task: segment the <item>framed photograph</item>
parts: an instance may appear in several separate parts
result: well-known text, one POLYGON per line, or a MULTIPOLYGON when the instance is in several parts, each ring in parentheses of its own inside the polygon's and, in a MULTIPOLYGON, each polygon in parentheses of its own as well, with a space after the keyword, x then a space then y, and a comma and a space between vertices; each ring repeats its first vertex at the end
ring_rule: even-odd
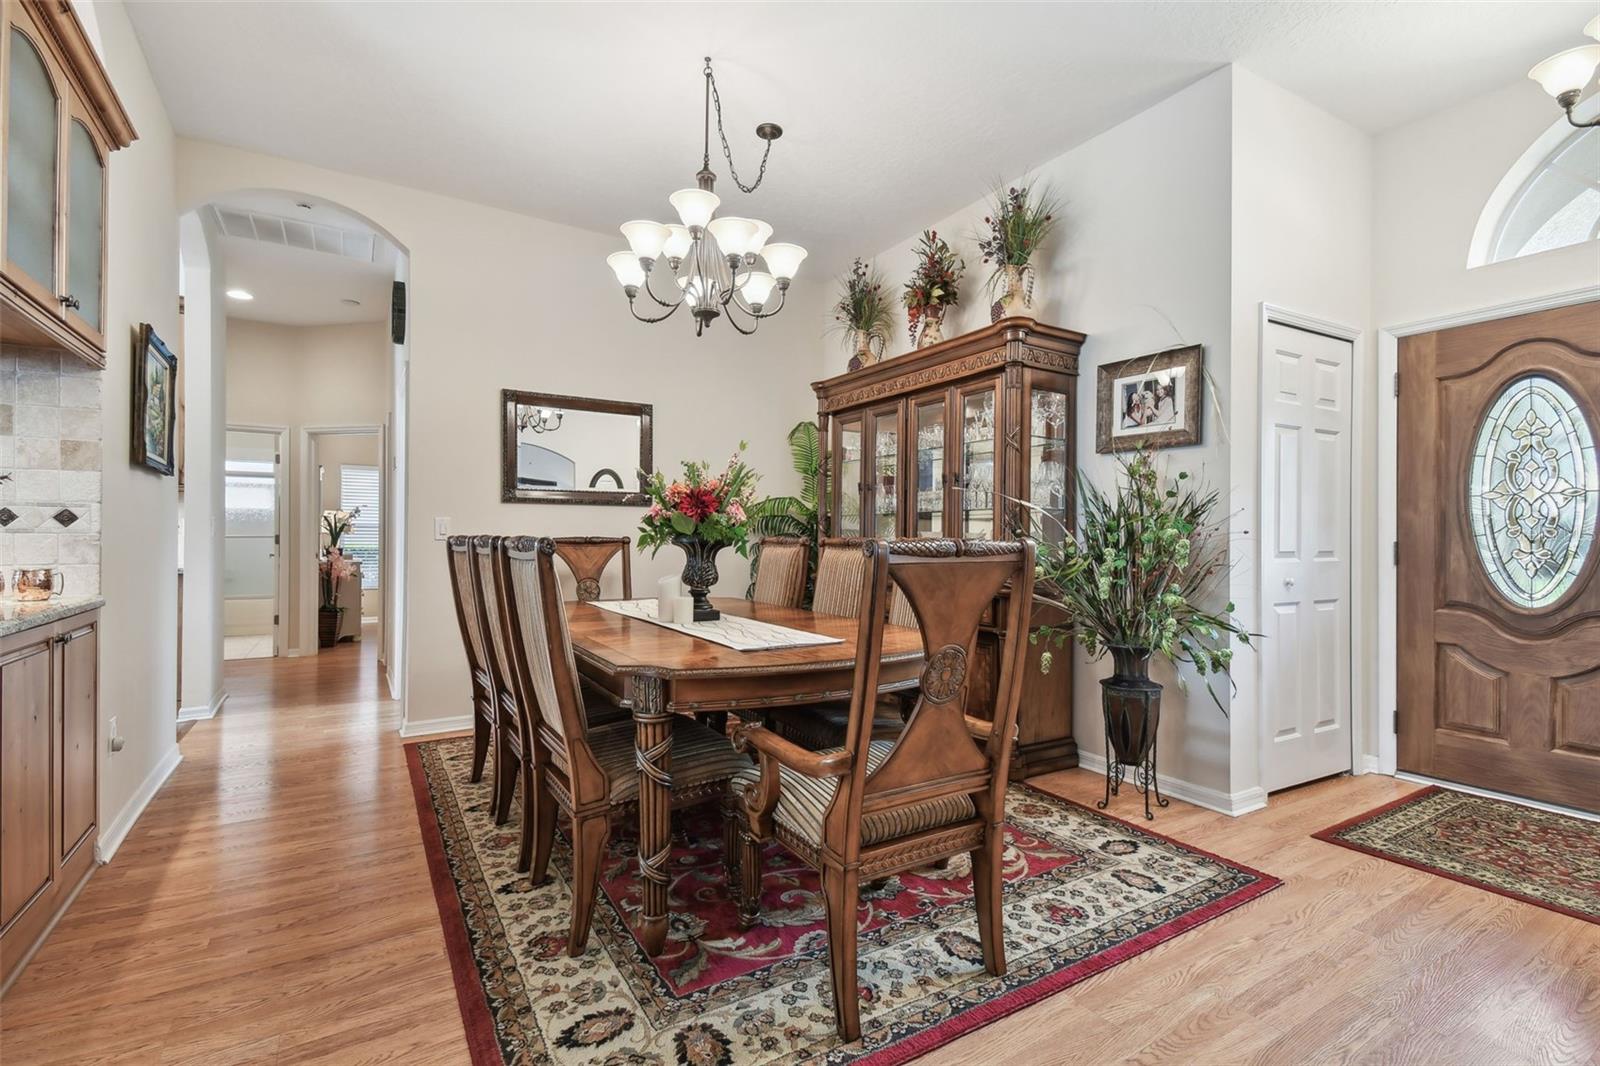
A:
POLYGON ((506 389, 501 391, 502 445, 502 502, 643 506, 647 503, 642 471, 652 471, 653 408, 647 404, 506 389))
POLYGON ((176 468, 176 439, 177 359, 147 322, 138 328, 134 360, 132 391, 132 464, 148 467, 164 476, 173 476, 176 468))
POLYGON ((1201 396, 1204 389, 1202 346, 1196 345, 1103 365, 1098 368, 1096 452, 1104 454, 1126 451, 1142 447, 1160 448, 1200 444, 1201 440, 1201 396))

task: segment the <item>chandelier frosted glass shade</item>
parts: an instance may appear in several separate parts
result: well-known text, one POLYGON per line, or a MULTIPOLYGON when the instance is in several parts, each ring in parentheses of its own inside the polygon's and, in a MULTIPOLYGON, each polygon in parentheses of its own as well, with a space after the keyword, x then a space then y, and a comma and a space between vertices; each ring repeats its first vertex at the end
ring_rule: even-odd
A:
POLYGON ((760 271, 751 271, 741 285, 741 295, 754 309, 764 305, 777 284, 777 279, 768 273, 760 271))
POLYGON ((1595 40, 1600 41, 1600 15, 1597 16, 1584 26, 1584 34, 1595 40))
POLYGON ((651 221, 636 220, 622 224, 620 230, 629 243, 632 253, 640 260, 654 260, 662 254, 663 249, 671 234, 668 226, 651 221))
POLYGON ((619 251, 608 256, 606 261, 615 274, 618 282, 626 288, 631 287, 636 288, 645 284, 646 277, 644 269, 632 251, 619 251))
POLYGON ((1550 96, 1558 98, 1567 93, 1578 93, 1587 86, 1600 66, 1600 45, 1585 45, 1563 51, 1544 60, 1532 68, 1528 76, 1539 83, 1550 96))
POLYGON ((667 224, 669 234, 661 253, 672 263, 682 260, 688 253, 693 243, 693 238, 686 226, 676 224, 667 224))
POLYGON ((808 254, 806 249, 791 243, 774 243, 765 245, 761 251, 761 255, 773 276, 781 281, 791 280, 808 254))
POLYGON ((714 193, 704 189, 689 188, 678 190, 669 197, 669 202, 678 213, 682 224, 691 231, 705 227, 720 204, 720 198, 714 193))

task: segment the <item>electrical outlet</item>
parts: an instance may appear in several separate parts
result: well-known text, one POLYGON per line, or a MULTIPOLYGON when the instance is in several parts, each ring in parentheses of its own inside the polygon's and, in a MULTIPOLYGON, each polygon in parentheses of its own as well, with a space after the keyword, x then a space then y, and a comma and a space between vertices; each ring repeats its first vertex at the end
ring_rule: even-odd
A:
POLYGON ((448 517, 435 517, 434 522, 434 537, 436 541, 440 541, 447 540, 451 534, 451 519, 448 517))

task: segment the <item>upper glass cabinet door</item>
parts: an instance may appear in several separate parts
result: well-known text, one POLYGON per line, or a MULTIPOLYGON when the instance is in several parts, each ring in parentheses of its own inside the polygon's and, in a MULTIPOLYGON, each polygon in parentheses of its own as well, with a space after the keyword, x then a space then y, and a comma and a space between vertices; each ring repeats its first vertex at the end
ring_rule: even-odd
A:
POLYGON ((914 495, 912 504, 915 524, 914 535, 921 537, 945 536, 946 438, 946 402, 940 399, 933 402, 919 404, 915 407, 914 472, 914 495))
POLYGON ((863 478, 862 449, 862 422, 858 419, 838 424, 834 463, 835 477, 833 486, 837 535, 844 537, 862 537, 861 491, 863 478))
POLYGON ((42 298, 54 301, 57 287, 56 228, 58 214, 57 165, 59 150, 61 98, 57 92, 44 58, 28 35, 13 27, 10 31, 10 58, 7 89, 7 134, 4 150, 6 191, 5 256, 10 264, 45 291, 42 298))
POLYGON ((1028 440, 1029 502, 1037 509, 1022 519, 1032 526, 1036 537, 1049 543, 1060 544, 1064 536, 1068 514, 1068 409, 1065 393, 1035 387, 1031 392, 1029 436, 1028 440))
POLYGON ((105 176, 103 160, 92 136, 82 122, 74 120, 70 125, 68 145, 69 212, 67 226, 67 308, 88 328, 97 333, 102 330, 102 250, 104 246, 104 202, 105 176))
POLYGON ((961 532, 962 537, 985 538, 994 536, 997 481, 996 430, 996 389, 987 388, 960 394, 959 407, 961 418, 961 468, 960 472, 961 532))
POLYGON ((872 537, 893 538, 898 535, 899 471, 899 412, 892 409, 874 414, 872 421, 873 445, 872 509, 873 513, 872 537))

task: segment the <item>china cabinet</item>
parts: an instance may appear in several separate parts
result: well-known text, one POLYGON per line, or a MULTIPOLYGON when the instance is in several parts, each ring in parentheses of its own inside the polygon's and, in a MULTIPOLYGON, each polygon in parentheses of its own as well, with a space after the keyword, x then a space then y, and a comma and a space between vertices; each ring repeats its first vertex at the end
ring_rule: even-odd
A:
MULTIPOLYGON (((814 384, 824 445, 822 519, 824 531, 831 536, 1004 538, 1022 530, 1057 541, 1072 517, 1075 473, 1075 390, 1083 334, 1016 316, 920 350, 814 384)), ((1071 710, 1071 656, 1056 656, 1051 674, 1038 672, 1039 649, 1031 649, 1019 717, 1019 743, 1012 776, 1023 777, 1078 764, 1071 710)), ((980 637, 976 707, 991 707, 997 678, 992 666, 1005 611, 996 609, 980 637)))
POLYGON ((60 0, 5 0, 0 6, 0 219, 0 341, 72 352, 96 366, 104 366, 107 167, 109 152, 129 145, 137 136, 72 6, 60 0))

